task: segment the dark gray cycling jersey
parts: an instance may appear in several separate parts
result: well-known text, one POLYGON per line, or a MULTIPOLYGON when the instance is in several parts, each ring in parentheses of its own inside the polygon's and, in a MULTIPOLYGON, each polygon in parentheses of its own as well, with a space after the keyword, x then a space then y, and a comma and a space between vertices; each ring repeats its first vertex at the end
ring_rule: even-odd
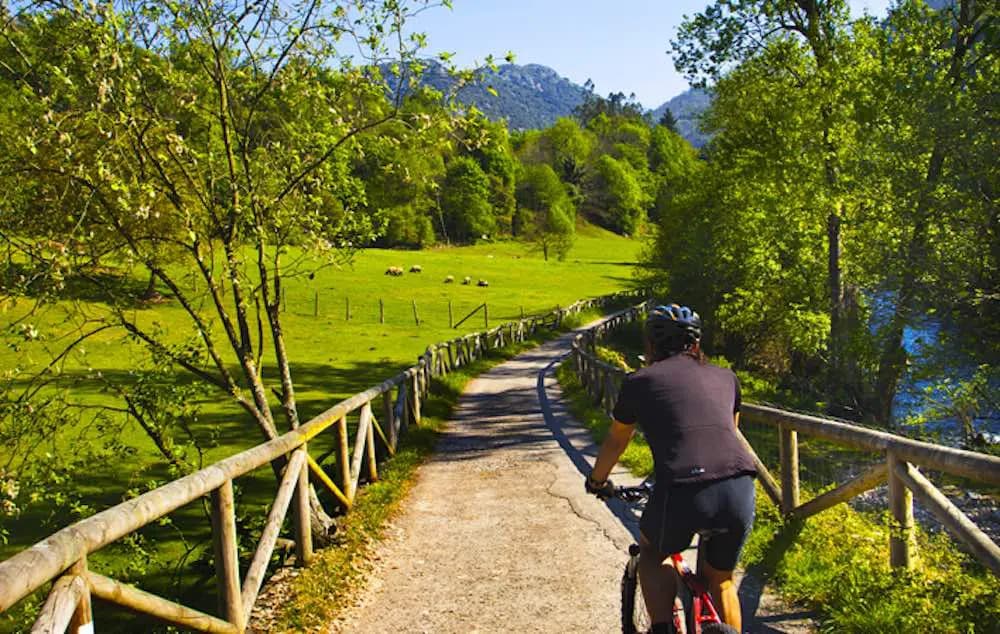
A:
POLYGON ((616 420, 626 424, 638 423, 652 450, 658 484, 712 481, 744 474, 757 474, 752 458, 738 437, 733 415, 740 410, 741 398, 738 379, 732 371, 706 363, 702 363, 684 354, 678 354, 641 369, 627 376, 623 383, 613 414, 616 420))

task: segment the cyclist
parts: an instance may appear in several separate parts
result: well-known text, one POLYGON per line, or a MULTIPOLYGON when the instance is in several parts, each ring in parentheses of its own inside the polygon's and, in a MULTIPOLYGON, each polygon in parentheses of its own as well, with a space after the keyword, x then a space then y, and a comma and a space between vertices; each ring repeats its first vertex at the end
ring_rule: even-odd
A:
POLYGON ((586 490, 603 498, 613 495, 614 487, 608 475, 633 436, 636 423, 645 435, 654 457, 656 484, 640 521, 640 582, 655 634, 673 631, 672 609, 679 579, 668 555, 685 550, 698 531, 720 531, 699 545, 698 573, 704 578, 723 621, 741 632, 741 613, 733 573, 740 552, 752 525, 755 503, 754 483, 755 465, 737 432, 741 399, 739 383, 733 371, 707 363, 700 346, 701 318, 688 307, 672 304, 659 306, 649 312, 644 328, 646 366, 625 378, 614 409, 612 425, 586 481, 586 490))

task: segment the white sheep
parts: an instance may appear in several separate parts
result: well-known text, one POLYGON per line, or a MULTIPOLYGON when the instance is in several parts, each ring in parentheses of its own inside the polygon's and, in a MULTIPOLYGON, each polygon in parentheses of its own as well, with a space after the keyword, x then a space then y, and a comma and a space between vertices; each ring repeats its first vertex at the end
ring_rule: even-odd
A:
POLYGON ((481 280, 478 280, 477 286, 482 287, 488 287, 489 285, 488 281, 483 279, 479 279, 481 280))
POLYGON ((453 275, 447 275, 445 279, 444 278, 444 283, 448 284, 453 283, 455 279, 453 275))
POLYGON ((410 268, 410 272, 413 273, 421 273, 423 268, 419 265, 412 265, 410 268))
POLYGON ((467 285, 471 284, 472 280, 470 276, 465 276, 463 279, 462 283, 463 285, 467 285))

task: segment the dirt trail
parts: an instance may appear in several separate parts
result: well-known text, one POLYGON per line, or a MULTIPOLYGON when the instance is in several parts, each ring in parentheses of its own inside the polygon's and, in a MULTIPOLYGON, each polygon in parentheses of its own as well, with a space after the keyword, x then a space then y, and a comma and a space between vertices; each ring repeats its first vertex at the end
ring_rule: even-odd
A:
MULTIPOLYGON (((420 469, 418 479, 402 511, 389 526, 387 538, 376 546, 376 561, 365 588, 358 590, 356 603, 328 628, 332 632, 464 632, 619 632, 619 581, 627 550, 637 529, 637 517, 621 504, 609 506, 584 493, 582 483, 596 452, 588 433, 568 416, 552 372, 555 362, 570 349, 568 335, 523 354, 470 382, 432 459, 420 469)), ((749 577, 740 585, 747 632, 808 632, 812 628, 798 615, 789 615, 749 577)), ((613 477, 622 484, 636 480, 620 470, 613 477)))

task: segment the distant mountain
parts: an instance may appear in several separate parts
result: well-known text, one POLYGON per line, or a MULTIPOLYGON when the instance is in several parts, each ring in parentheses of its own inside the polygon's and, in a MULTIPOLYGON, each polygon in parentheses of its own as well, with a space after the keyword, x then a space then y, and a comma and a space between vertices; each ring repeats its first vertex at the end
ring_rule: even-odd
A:
POLYGON ((676 120, 678 133, 690 142, 694 147, 699 148, 705 145, 710 137, 699 130, 699 121, 702 113, 706 111, 711 104, 711 96, 705 91, 698 89, 689 89, 653 110, 651 116, 654 122, 659 121, 665 110, 669 108, 676 120))
MULTIPOLYGON (((497 72, 487 72, 477 81, 458 90, 457 99, 460 103, 476 106, 492 120, 506 119, 509 129, 542 129, 550 126, 560 117, 572 116, 574 109, 583 102, 587 94, 585 88, 563 77, 547 66, 536 64, 519 65, 507 64, 497 68, 497 72), (497 91, 497 96, 489 93, 490 86, 497 91)), ((712 101, 709 95, 701 90, 690 90, 672 99, 652 112, 653 122, 658 121, 665 107, 669 107, 677 120, 679 133, 696 147, 702 147, 709 138, 698 130, 697 119, 712 101)), ((427 66, 421 78, 421 83, 447 93, 454 85, 454 80, 439 62, 426 59, 427 66)))
MULTIPOLYGON (((560 117, 571 115, 575 107, 582 103, 587 92, 584 88, 559 75, 549 67, 536 64, 519 65, 508 64, 499 67, 496 73, 488 72, 478 81, 462 87, 456 95, 459 102, 477 107, 493 120, 506 119, 510 129, 542 129, 550 126, 560 117), (490 86, 497 91, 496 97, 487 90, 490 86)), ((422 83, 446 93, 454 85, 454 81, 439 63, 428 59, 428 66, 421 79, 422 83)))

